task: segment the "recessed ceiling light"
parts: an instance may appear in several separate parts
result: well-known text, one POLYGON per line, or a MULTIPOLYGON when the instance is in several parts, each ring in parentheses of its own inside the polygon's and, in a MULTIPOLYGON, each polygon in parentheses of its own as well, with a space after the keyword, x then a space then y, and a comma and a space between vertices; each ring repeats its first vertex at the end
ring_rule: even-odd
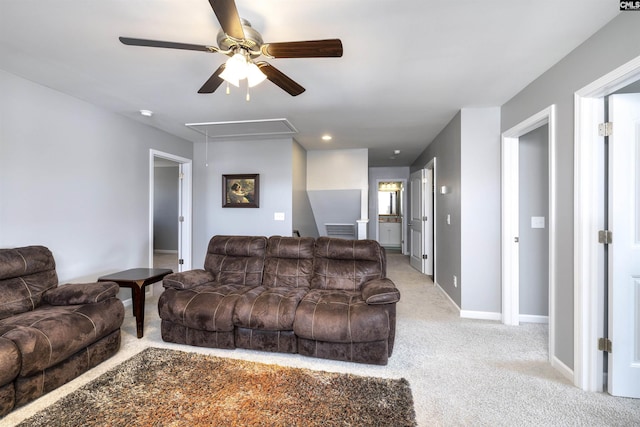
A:
POLYGON ((322 136, 322 140, 324 141, 328 141, 332 140, 332 136, 327 134, 326 134, 322 136))
POLYGON ((401 153, 401 151, 397 149, 395 151, 394 149, 394 154, 397 155, 401 153))
POLYGON ((151 117, 153 115, 153 111, 144 109, 139 111, 142 116, 148 117, 151 117))

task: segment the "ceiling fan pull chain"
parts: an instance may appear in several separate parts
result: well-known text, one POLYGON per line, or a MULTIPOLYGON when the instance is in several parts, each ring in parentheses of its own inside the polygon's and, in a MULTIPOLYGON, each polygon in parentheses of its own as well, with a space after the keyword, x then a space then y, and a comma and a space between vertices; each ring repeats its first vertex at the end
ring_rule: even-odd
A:
POLYGON ((226 85, 226 94, 229 95, 230 93, 230 89, 229 82, 227 82, 226 85))
POLYGON ((246 101, 249 102, 250 100, 249 85, 247 85, 246 101))

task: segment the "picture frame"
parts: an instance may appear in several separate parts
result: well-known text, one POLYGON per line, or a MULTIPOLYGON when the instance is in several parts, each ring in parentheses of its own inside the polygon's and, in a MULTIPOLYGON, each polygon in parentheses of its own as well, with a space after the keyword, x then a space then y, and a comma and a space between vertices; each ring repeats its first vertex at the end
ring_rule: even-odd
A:
POLYGON ((226 174, 222 176, 222 207, 229 208, 259 208, 259 174, 226 174))

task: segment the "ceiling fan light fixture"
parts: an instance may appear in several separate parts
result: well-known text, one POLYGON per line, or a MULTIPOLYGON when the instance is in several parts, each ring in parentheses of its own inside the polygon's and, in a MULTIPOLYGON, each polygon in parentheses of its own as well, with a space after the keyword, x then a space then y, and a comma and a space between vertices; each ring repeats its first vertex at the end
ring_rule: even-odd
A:
POLYGON ((259 84, 264 81, 267 77, 259 68, 257 65, 250 61, 247 66, 247 78, 249 87, 253 87, 259 84))

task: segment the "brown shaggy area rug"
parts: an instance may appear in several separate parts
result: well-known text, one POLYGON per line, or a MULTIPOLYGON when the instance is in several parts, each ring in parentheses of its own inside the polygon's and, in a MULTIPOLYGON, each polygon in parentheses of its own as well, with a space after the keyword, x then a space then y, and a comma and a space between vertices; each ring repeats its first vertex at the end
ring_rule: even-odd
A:
POLYGON ((128 360, 23 422, 21 426, 256 426, 416 426, 411 388, 405 379, 384 379, 293 368, 229 359, 165 349, 149 348, 128 360))

